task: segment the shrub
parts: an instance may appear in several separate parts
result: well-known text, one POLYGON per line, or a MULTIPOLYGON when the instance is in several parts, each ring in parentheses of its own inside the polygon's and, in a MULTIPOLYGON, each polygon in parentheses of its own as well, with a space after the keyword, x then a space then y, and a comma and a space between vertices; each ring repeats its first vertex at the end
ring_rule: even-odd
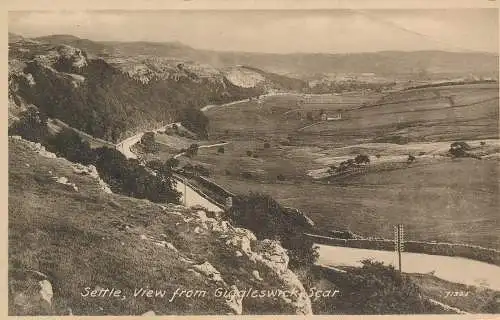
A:
POLYGON ((222 146, 220 146, 217 150, 217 152, 223 154, 225 152, 225 148, 222 146))
POLYGON ((381 155, 380 154, 376 154, 376 157, 377 159, 381 157, 381 155))
POLYGON ((159 170, 160 175, 156 176, 151 175, 136 159, 127 159, 118 150, 104 147, 92 150, 88 142, 83 142, 76 132, 69 129, 64 129, 48 141, 47 149, 72 161, 81 163, 86 165, 91 164, 95 165, 101 177, 111 188, 114 192, 138 198, 145 198, 155 202, 169 202, 178 203, 180 195, 175 189, 173 180, 171 170, 162 165, 160 161, 150 161, 147 165, 159 170))
POLYGON ((242 177, 248 179, 252 178, 252 174, 249 172, 246 171, 241 173, 242 177))
POLYGON ((194 143, 189 146, 189 147, 186 151, 186 155, 190 157, 191 157, 197 154, 199 148, 198 144, 194 143))
POLYGON ((350 268, 348 273, 340 273, 322 269, 314 274, 318 276, 320 272, 320 283, 328 283, 341 293, 343 299, 319 299, 313 302, 316 313, 330 314, 334 313, 351 314, 384 314, 443 313, 442 309, 433 305, 423 297, 423 293, 410 277, 395 270, 393 266, 386 266, 379 262, 368 260, 361 260, 362 268, 350 268))
POLYGON ((362 155, 360 154, 355 157, 354 162, 358 164, 365 163, 369 163, 370 161, 369 157, 366 155, 362 155))
POLYGON ((201 165, 195 165, 193 169, 194 169, 195 173, 200 174, 198 175, 208 176, 210 175, 210 171, 205 167, 201 165))
POLYGON ((412 162, 416 161, 416 159, 413 155, 409 155, 407 161, 408 163, 412 163, 412 162))
POLYGON ((264 148, 266 149, 270 148, 270 143, 266 142, 264 144, 264 148))
POLYGON ((56 153, 56 155, 63 157, 71 161, 81 163, 85 165, 92 164, 95 162, 95 155, 94 151, 90 148, 90 144, 86 141, 84 142, 77 133, 70 129, 65 128, 56 135, 48 139, 47 144, 47 149, 52 152, 56 153))
POLYGON ((307 120, 312 122, 313 121, 314 121, 313 115, 311 111, 308 111, 306 114, 306 116, 307 120))
POLYGON ((247 152, 246 150, 246 155, 250 157, 251 155, 252 157, 252 152, 248 150, 247 152))
POLYGON ((148 153, 157 153, 159 150, 159 145, 155 140, 155 136, 154 132, 146 132, 142 137, 140 142, 142 146, 144 151, 148 153))
POLYGON ((14 123, 10 128, 9 126, 8 135, 18 135, 29 141, 37 142, 41 143, 45 141, 49 135, 49 132, 47 126, 47 116, 37 110, 37 108, 30 106, 27 110, 23 111, 20 115, 19 120, 14 123))
POLYGON ((482 146, 486 145, 486 142, 485 141, 481 141, 480 144, 482 146))
POLYGON ((285 179, 285 178, 282 174, 278 174, 277 176, 277 180, 282 181, 286 180, 285 179))
POLYGON ((471 148, 467 143, 460 141, 459 142, 455 142, 451 143, 450 147, 449 152, 453 157, 464 157, 468 156, 467 150, 470 150, 471 148))
POLYGON ((181 123, 184 127, 193 132, 197 134, 200 138, 205 139, 208 137, 208 125, 209 121, 203 112, 196 108, 191 106, 183 110, 181 117, 181 123))

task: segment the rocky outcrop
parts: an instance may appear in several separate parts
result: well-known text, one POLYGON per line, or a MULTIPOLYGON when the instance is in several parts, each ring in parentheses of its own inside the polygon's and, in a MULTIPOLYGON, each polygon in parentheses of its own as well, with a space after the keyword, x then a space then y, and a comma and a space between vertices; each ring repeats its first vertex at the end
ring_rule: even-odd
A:
POLYGON ((9 310, 11 314, 20 315, 49 315, 53 314, 53 308, 52 304, 53 292, 52 284, 48 279, 46 275, 38 271, 32 270, 16 270, 11 273, 9 284, 9 295, 10 303, 14 310, 9 310))
POLYGON ((234 227, 226 221, 210 218, 206 218, 206 215, 201 213, 201 210, 197 212, 198 217, 193 223, 200 223, 203 228, 218 233, 221 237, 225 239, 225 244, 234 250, 236 258, 240 258, 244 256, 256 265, 260 269, 251 271, 252 276, 257 280, 261 281, 271 274, 279 279, 285 290, 292 292, 298 293, 289 297, 281 296, 284 302, 290 306, 296 313, 305 315, 312 314, 312 309, 311 302, 302 284, 296 275, 288 268, 289 258, 285 249, 281 245, 279 241, 266 239, 259 242, 255 235, 247 229, 234 227))
POLYGON ((305 227, 309 227, 311 228, 315 226, 314 222, 305 214, 299 210, 295 208, 289 207, 284 207, 284 213, 291 218, 295 222, 305 227))
POLYGON ((93 178, 96 179, 103 192, 110 194, 112 193, 112 192, 109 186, 101 179, 95 166, 94 165, 90 165, 86 166, 78 163, 73 164, 73 171, 77 174, 88 175, 93 178))
POLYGON ((18 140, 16 141, 21 141, 27 145, 33 151, 46 158, 57 158, 57 157, 54 153, 47 151, 43 145, 39 143, 35 143, 30 141, 24 140, 22 137, 18 136, 10 136, 9 139, 18 140))

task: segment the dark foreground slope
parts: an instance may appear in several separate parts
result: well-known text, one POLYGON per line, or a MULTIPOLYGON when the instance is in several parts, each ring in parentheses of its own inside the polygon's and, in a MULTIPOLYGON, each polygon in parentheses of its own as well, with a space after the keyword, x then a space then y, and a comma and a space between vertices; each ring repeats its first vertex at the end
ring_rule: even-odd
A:
POLYGON ((161 206, 150 202, 107 193, 89 168, 79 166, 41 151, 39 145, 16 138, 9 138, 9 314, 14 315, 66 314, 95 315, 141 314, 150 311, 160 314, 263 314, 306 314, 311 312, 311 304, 301 283, 287 267, 288 257, 277 241, 259 241, 247 230, 233 227, 223 220, 207 218, 207 212, 173 205, 161 206), (251 287, 257 290, 297 290, 299 295, 288 300, 278 297, 262 299, 239 299, 235 296, 217 297, 216 290, 241 290, 251 287), (89 289, 122 289, 118 298, 102 297, 82 297, 89 289), (134 290, 147 287, 165 291, 164 297, 134 297, 134 290), (199 290, 198 297, 180 297, 168 302, 177 287, 181 290, 199 290))

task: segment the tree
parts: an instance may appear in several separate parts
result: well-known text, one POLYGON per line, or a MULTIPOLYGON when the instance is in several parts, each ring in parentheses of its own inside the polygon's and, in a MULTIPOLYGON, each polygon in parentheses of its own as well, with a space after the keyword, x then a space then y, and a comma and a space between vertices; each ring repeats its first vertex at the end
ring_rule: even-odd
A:
POLYGON ((246 151, 246 155, 250 157, 251 155, 252 157, 252 151, 248 150, 246 151))
POLYGON ((155 153, 159 151, 159 145, 155 140, 155 133, 153 132, 146 132, 142 137, 140 142, 142 146, 144 151, 148 153, 155 153))
POLYGON ((370 161, 369 156, 365 155, 362 155, 360 154, 355 157, 354 161, 356 164, 369 163, 370 161))
POLYGON ((180 162, 177 158, 172 157, 170 158, 169 159, 165 161, 165 166, 167 166, 173 169, 174 168, 178 166, 180 162))
POLYGON ((49 134, 47 124, 48 119, 46 115, 38 111, 37 107, 30 106, 27 110, 23 111, 20 115, 19 120, 12 125, 9 129, 9 135, 18 135, 22 137, 27 140, 35 142, 43 142, 47 138, 49 134))
POLYGON ((311 111, 308 111, 306 114, 306 116, 307 120, 312 121, 314 121, 313 115, 311 111))
POLYGON ((264 144, 264 148, 266 149, 270 148, 270 143, 266 142, 264 144))
POLYGON ((412 162, 416 161, 416 159, 413 155, 409 155, 407 161, 408 163, 412 163, 412 162))
POLYGON ((208 128, 209 120, 202 111, 191 106, 183 110, 181 118, 181 124, 185 127, 191 131, 195 133, 202 139, 206 139, 208 136, 208 128))
POLYGON ((220 146, 217 151, 218 153, 223 154, 225 152, 225 148, 222 146, 220 146))
POLYGON ((460 141, 459 142, 455 142, 451 143, 450 147, 449 152, 453 157, 464 157, 468 156, 468 155, 467 151, 471 149, 471 148, 467 143, 460 141))
POLYGON ((47 149, 55 153, 59 156, 63 157, 69 160, 74 162, 78 162, 86 165, 95 163, 95 154, 93 150, 92 150, 88 141, 83 142, 78 133, 68 128, 64 128, 64 129, 54 136, 48 139, 47 144, 47 149))
POLYGON ((189 147, 186 151, 186 155, 190 157, 191 157, 197 154, 199 149, 199 148, 198 144, 194 143, 189 146, 189 147))

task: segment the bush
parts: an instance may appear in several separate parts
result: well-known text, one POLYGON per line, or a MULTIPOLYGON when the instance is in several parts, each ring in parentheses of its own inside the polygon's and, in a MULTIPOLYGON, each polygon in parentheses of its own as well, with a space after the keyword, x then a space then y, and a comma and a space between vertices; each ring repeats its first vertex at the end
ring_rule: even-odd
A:
POLYGON ((195 133, 202 139, 206 139, 208 136, 208 125, 209 121, 203 112, 196 108, 192 107, 187 107, 189 108, 184 109, 181 116, 181 124, 186 128, 191 131, 195 133))
POLYGON ((364 163, 369 163, 370 161, 369 157, 366 155, 362 155, 360 154, 356 156, 354 160, 355 162, 355 163, 359 164, 364 163))
POLYGON ((248 179, 252 178, 252 174, 249 172, 245 172, 247 171, 241 173, 242 177, 248 179))
POLYGON ((140 142, 145 153, 157 153, 159 150, 159 145, 155 140, 155 136, 154 132, 146 132, 142 137, 140 142))
POLYGON ((49 137, 49 132, 47 126, 47 121, 48 119, 46 115, 40 112, 34 107, 28 107, 28 109, 24 111, 20 114, 19 120, 14 123, 9 127, 8 132, 9 135, 18 135, 22 137, 27 140, 34 142, 42 143, 49 137))
POLYGON ((246 151, 246 155, 250 157, 251 155, 252 157, 252 151, 248 151, 250 150, 246 151))
POLYGON ((170 168, 165 166, 159 161, 151 161, 147 164, 155 169, 159 169, 159 175, 155 176, 151 175, 136 159, 127 159, 118 150, 104 147, 92 150, 88 142, 83 142, 76 132, 69 129, 64 129, 48 141, 47 149, 74 162, 78 162, 87 165, 91 164, 95 165, 101 178, 107 183, 114 192, 137 198, 145 198, 155 202, 163 203, 168 202, 179 203, 180 193, 175 190, 174 182, 170 168))
POLYGON ((223 154, 225 152, 225 148, 222 146, 220 146, 217 150, 218 153, 223 154))
POLYGON ((195 165, 193 169, 194 169, 195 173, 200 174, 198 175, 208 176, 210 175, 210 171, 205 167, 201 165, 195 165))
POLYGON ((486 145, 486 142, 485 141, 481 141, 480 144, 482 146, 486 145))
POLYGON ((468 156, 467 150, 470 150, 471 148, 467 143, 463 142, 459 141, 461 142, 453 142, 450 146, 449 153, 454 157, 464 157, 468 156))
POLYGON ((277 180, 282 181, 286 180, 285 179, 285 178, 282 174, 278 174, 277 176, 277 180))
POLYGON ((412 281, 410 277, 395 270, 393 266, 386 266, 379 262, 363 259, 361 268, 350 268, 348 273, 340 273, 322 269, 315 274, 316 278, 319 272, 320 283, 327 287, 326 281, 341 293, 343 299, 319 299, 313 302, 315 313, 330 314, 334 313, 349 314, 398 314, 443 313, 442 309, 433 305, 425 299, 419 287, 412 281))
POLYGON ((266 149, 270 148, 270 143, 266 142, 264 144, 264 148, 266 149))
POLYGON ((194 143, 189 146, 189 147, 186 151, 186 155, 190 157, 191 157, 197 154, 198 152, 199 147, 198 144, 194 143))
POLYGON ((47 144, 47 149, 52 152, 59 156, 63 157, 73 162, 77 162, 81 163, 85 165, 93 164, 96 160, 94 151, 90 148, 90 144, 86 141, 84 142, 77 133, 70 129, 65 128, 56 135, 48 139, 47 144))
POLYGON ((409 155, 407 161, 408 163, 412 163, 412 162, 416 161, 416 159, 413 155, 409 155))

